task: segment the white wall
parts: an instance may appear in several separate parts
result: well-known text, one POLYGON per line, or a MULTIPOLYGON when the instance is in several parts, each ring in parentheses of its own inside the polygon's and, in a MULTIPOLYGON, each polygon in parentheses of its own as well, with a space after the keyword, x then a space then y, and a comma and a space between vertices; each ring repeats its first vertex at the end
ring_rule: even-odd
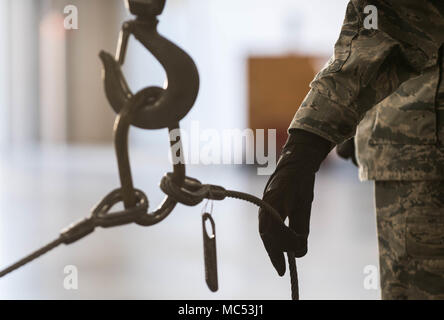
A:
POLYGON ((39 1, 19 0, 9 0, 9 10, 5 11, 9 16, 9 42, 7 42, 5 47, 8 52, 8 63, 5 64, 7 70, 9 86, 6 94, 9 98, 3 107, 2 116, 4 111, 5 118, 9 121, 9 139, 13 147, 14 146, 26 145, 37 141, 39 127, 38 122, 39 106, 38 79, 38 23, 39 1))
POLYGON ((0 113, 0 146, 6 145, 9 139, 9 107, 8 109, 10 95, 9 92, 9 77, 10 75, 9 64, 9 2, 10 1, 4 0, 0 2, 0 39, 2 39, 0 42, 0 113))
POLYGON ((49 9, 42 17, 40 24, 39 38, 40 46, 39 72, 40 110, 40 142, 43 144, 65 144, 67 141, 67 130, 68 126, 67 111, 67 69, 66 65, 67 61, 66 56, 66 32, 63 26, 64 18, 63 12, 49 9))

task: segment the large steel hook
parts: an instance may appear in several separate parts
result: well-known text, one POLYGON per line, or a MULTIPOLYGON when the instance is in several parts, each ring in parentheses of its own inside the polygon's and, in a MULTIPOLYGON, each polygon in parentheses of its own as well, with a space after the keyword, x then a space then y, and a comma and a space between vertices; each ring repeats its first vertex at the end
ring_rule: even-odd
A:
MULTIPOLYGON (((104 80, 105 92, 110 104, 118 115, 115 123, 114 132, 116 152, 122 189, 122 195, 125 208, 132 208, 136 203, 135 191, 132 180, 128 149, 128 132, 131 124, 143 129, 155 129, 168 128, 170 135, 170 144, 180 143, 180 135, 175 142, 171 140, 171 133, 179 128, 179 122, 190 110, 194 104, 199 90, 199 75, 195 64, 189 55, 170 41, 160 35, 157 31, 158 20, 157 16, 161 14, 165 5, 165 0, 127 0, 126 4, 131 13, 137 16, 136 20, 125 22, 122 28, 115 58, 103 51, 99 54, 104 66, 104 80), (132 93, 122 72, 121 67, 124 63, 129 39, 132 34, 161 63, 165 70, 168 84, 166 88, 153 86, 142 89, 136 94, 132 93)), ((144 215, 137 223, 146 226, 152 225, 161 221, 173 210, 177 202, 167 197, 156 211, 144 215)), ((173 175, 175 182, 180 185, 185 181, 185 166, 183 160, 174 163, 173 175)), ((183 155, 171 155, 175 157, 183 155)))
POLYGON ((166 88, 150 87, 141 90, 140 92, 145 99, 143 106, 136 111, 136 115, 132 119, 131 124, 142 129, 158 129, 171 127, 178 123, 190 110, 194 104, 199 90, 199 77, 197 68, 191 57, 176 45, 159 34, 157 30, 158 21, 157 15, 161 14, 165 5, 165 0, 130 0, 126 2, 131 12, 137 16, 137 20, 127 21, 123 25, 115 58, 107 52, 102 51, 100 55, 104 68, 104 76, 105 90, 108 100, 115 112, 119 113, 134 95, 129 87, 121 69, 124 62, 129 38, 132 34, 158 60, 165 70, 168 84, 166 88))
MULTIPOLYGON (((147 92, 155 98, 159 92, 158 88, 151 88, 144 91, 138 92, 135 96, 131 97, 119 113, 116 119, 114 127, 114 140, 120 178, 122 198, 125 209, 134 208, 137 204, 137 190, 134 188, 129 158, 128 141, 128 133, 134 116, 145 104, 147 92)), ((159 223, 169 215, 178 203, 169 196, 167 196, 162 203, 160 207, 153 212, 142 215, 136 219, 136 223, 143 226, 150 226, 159 223)), ((172 154, 172 157, 179 157, 178 161, 174 161, 173 175, 176 183, 180 185, 185 181, 185 168, 184 161, 181 154, 172 154)), ((170 133, 174 130, 179 128, 179 124, 172 124, 168 129, 170 133)), ((171 144, 176 143, 181 143, 179 136, 175 142, 171 140, 171 144)), ((182 152, 182 148, 179 148, 179 152, 182 152)))

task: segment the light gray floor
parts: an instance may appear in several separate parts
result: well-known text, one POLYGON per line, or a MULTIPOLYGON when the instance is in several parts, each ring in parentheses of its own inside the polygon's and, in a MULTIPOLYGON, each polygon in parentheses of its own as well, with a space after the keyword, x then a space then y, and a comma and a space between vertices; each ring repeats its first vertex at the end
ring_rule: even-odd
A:
MULTIPOLYGON (((0 280, 0 298, 5 299, 273 299, 289 299, 289 277, 279 278, 270 264, 257 232, 257 207, 233 199, 215 203, 214 209, 217 231, 220 291, 211 294, 204 283, 201 222, 200 217, 202 205, 192 208, 180 206, 161 224, 148 228, 132 225, 107 230, 101 229, 70 247, 63 246, 0 280), (67 291, 63 286, 65 265, 74 265, 78 268, 79 289, 67 291)), ((2 157, 0 167, 0 266, 4 267, 54 238, 63 227, 88 215, 90 208, 119 184, 113 150, 106 147, 72 147, 68 148, 30 149, 2 157)), ((298 261, 301 299, 379 299, 379 290, 364 289, 364 267, 368 265, 378 266, 372 183, 359 183, 355 167, 331 157, 318 174, 308 255, 298 261)), ((190 167, 188 174, 206 183, 214 183, 260 195, 267 177, 258 176, 253 168, 242 168, 231 166, 190 167)), ((163 197, 157 186, 163 173, 170 168, 163 158, 138 149, 132 155, 136 187, 145 190, 150 199, 151 207, 156 207, 163 197)))

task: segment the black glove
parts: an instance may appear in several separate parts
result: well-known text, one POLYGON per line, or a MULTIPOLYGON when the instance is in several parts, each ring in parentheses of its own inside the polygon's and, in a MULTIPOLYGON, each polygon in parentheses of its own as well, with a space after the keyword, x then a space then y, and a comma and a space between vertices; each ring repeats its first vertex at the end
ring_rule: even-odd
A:
POLYGON ((358 167, 357 161, 355 153, 355 147, 354 138, 352 138, 340 144, 336 147, 336 153, 342 158, 346 160, 351 159, 354 165, 358 167))
POLYGON ((331 142, 307 131, 297 129, 291 132, 282 152, 275 171, 270 178, 265 188, 263 199, 277 210, 283 219, 289 218, 289 228, 281 225, 263 209, 259 209, 259 231, 265 247, 273 265, 280 276, 284 276, 286 266, 283 252, 293 252, 296 257, 303 257, 307 252, 307 239, 309 232, 309 224, 315 177, 315 173, 319 170, 320 165, 334 146, 331 142))

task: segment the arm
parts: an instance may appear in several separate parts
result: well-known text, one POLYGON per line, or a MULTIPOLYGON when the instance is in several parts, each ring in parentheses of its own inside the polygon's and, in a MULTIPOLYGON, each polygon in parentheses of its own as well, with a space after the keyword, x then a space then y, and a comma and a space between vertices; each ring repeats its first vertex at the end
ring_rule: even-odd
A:
POLYGON ((357 126, 367 111, 394 91, 414 73, 406 59, 402 45, 384 30, 366 30, 363 26, 365 0, 351 0, 348 5, 345 19, 340 36, 335 46, 335 55, 311 83, 311 89, 294 118, 289 129, 289 137, 274 173, 271 177, 265 189, 263 199, 279 211, 283 218, 289 218, 289 228, 296 232, 297 236, 274 224, 263 212, 259 211, 259 230, 265 247, 275 268, 281 276, 285 273, 284 251, 293 251, 298 258, 307 253, 307 240, 309 232, 309 224, 315 177, 320 165, 334 146, 345 141, 354 135, 357 126))
MULTIPOLYGON (((291 129, 302 129, 318 135, 337 144, 341 143, 353 136, 357 126, 364 116, 366 112, 396 90, 399 85, 415 74, 406 57, 406 51, 402 42, 395 40, 389 31, 386 23, 382 29, 374 30, 368 30, 363 27, 365 1, 357 0, 351 0, 348 5, 346 15, 340 36, 335 46, 335 53, 328 63, 318 74, 310 85, 311 89, 295 116, 290 126, 291 129)), ((386 17, 386 13, 382 11, 385 7, 379 7, 379 14, 386 17)))

